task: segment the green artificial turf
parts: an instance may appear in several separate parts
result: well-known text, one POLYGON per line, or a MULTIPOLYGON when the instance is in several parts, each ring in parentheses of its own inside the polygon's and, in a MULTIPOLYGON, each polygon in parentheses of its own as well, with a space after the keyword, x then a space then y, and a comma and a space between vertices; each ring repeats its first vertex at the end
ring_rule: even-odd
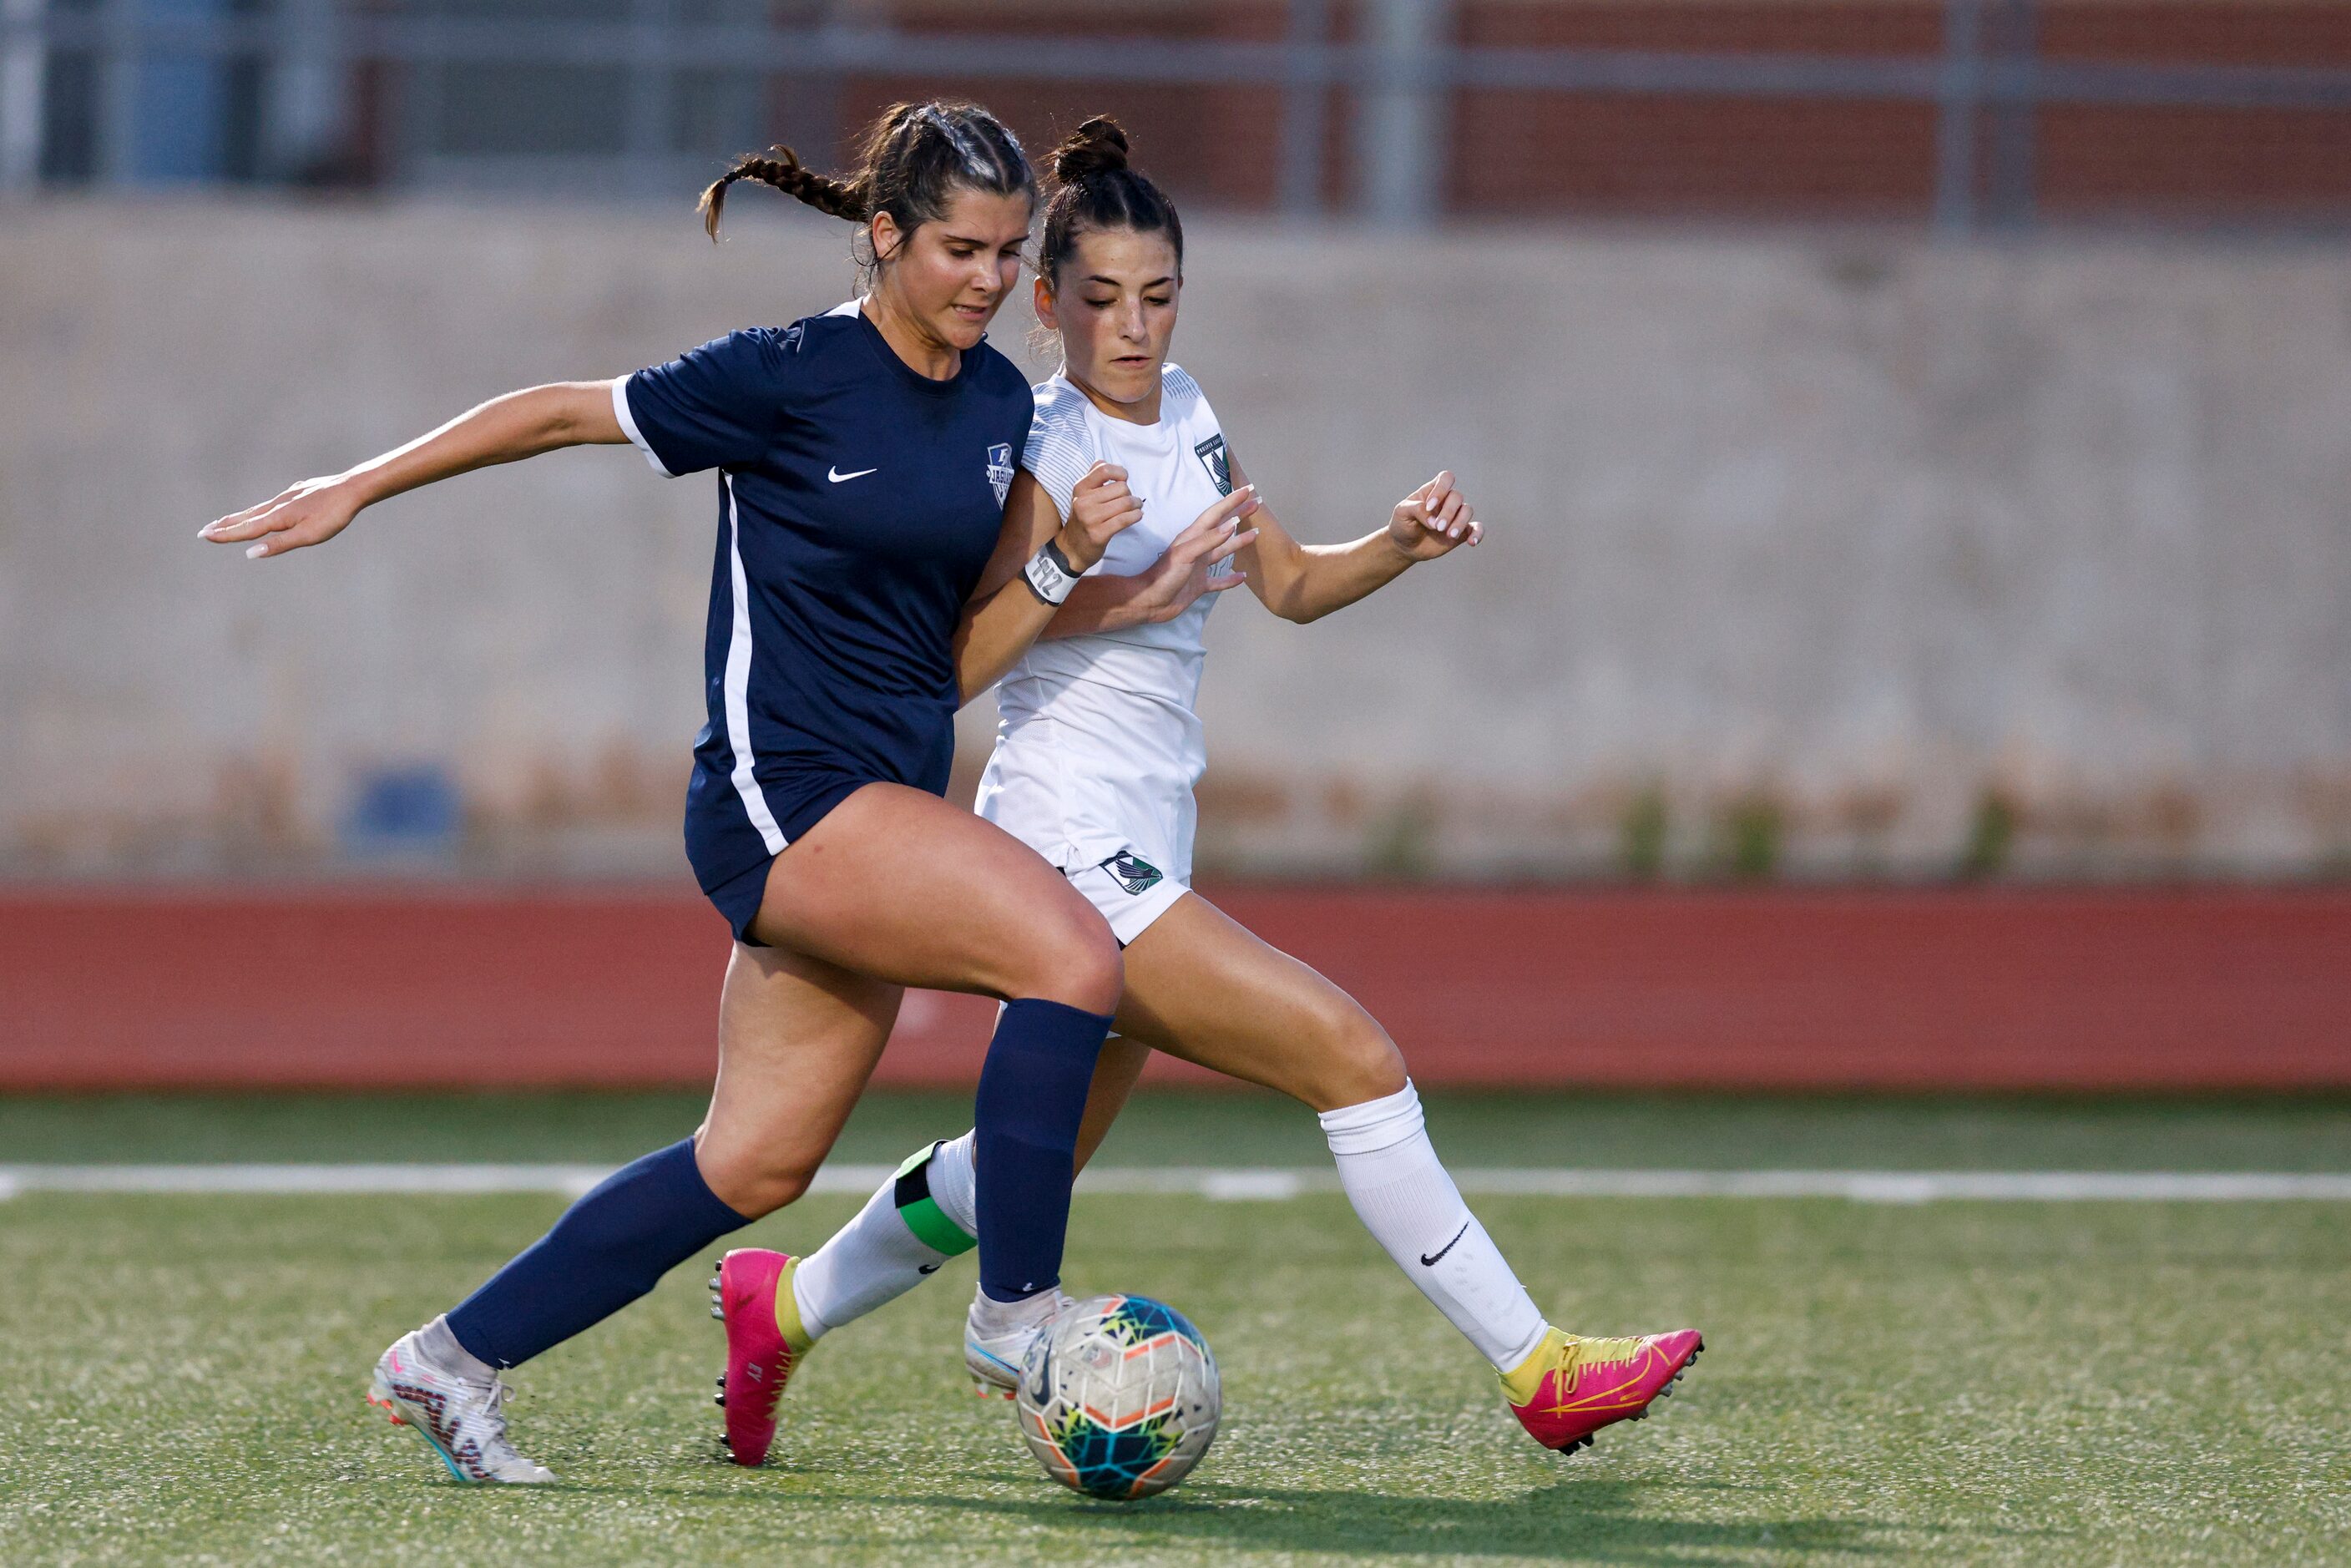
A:
MULTIPOLYGON (((1438 1147, 1458 1165, 1742 1168, 2052 1169, 2351 1171, 2351 1100, 2322 1097, 2263 1101, 1741 1097, 1433 1092, 1426 1097, 1438 1147)), ((703 1111, 704 1093, 529 1093, 0 1096, 0 1162, 496 1161, 622 1162, 690 1133, 703 1111)), ((1328 1166, 1320 1129, 1303 1107, 1259 1090, 1142 1093, 1122 1119, 1101 1155, 1105 1164, 1328 1166)), ((844 1162, 893 1165, 917 1145, 968 1125, 968 1094, 874 1092, 856 1110, 834 1155, 844 1162)))
MULTIPOLYGON (((1134 1506, 1086 1502, 1044 1480, 1013 1432, 1008 1407, 966 1393, 956 1349, 970 1262, 826 1343, 795 1383, 777 1465, 750 1474, 718 1459, 708 1390, 720 1354, 695 1263, 622 1315, 519 1372, 516 1435, 563 1483, 537 1492, 456 1488, 413 1435, 388 1427, 360 1400, 366 1368, 386 1341, 465 1293, 558 1212, 548 1197, 131 1197, 27 1193, 0 1207, 0 1563, 2311 1563, 2351 1561, 2351 1205, 1479 1199, 1481 1216, 1554 1319, 1595 1333, 1696 1323, 1710 1348, 1658 1419, 1614 1430, 1573 1460, 1534 1449, 1499 1406, 1489 1375, 1329 1195, 1270 1202, 1081 1196, 1070 1243, 1070 1284, 1165 1295, 1201 1323, 1224 1365, 1228 1422, 1203 1469, 1170 1496, 1134 1506)), ((2351 1109, 2342 1103, 1741 1099, 1433 1094, 1431 1126, 1457 1165, 2351 1170, 2351 1109)), ((698 1115, 698 1095, 34 1097, 0 1100, 0 1161, 620 1160, 682 1134, 698 1115)), ((1311 1116, 1266 1094, 1160 1094, 1142 1098, 1102 1153, 1103 1164, 1328 1166, 1311 1116)), ((859 1111, 837 1157, 880 1164, 963 1123, 959 1096, 877 1093, 859 1111)), ((853 1208, 831 1196, 760 1223, 743 1239, 805 1250, 853 1208)))
MULTIPOLYGON (((544 1198, 123 1197, 33 1194, 0 1208, 0 1562, 749 1563, 2158 1563, 2341 1562, 2351 1533, 2351 1229, 2339 1205, 1945 1204, 1909 1208, 1819 1201, 1483 1200, 1479 1207, 1539 1299, 1562 1322, 1603 1332, 1695 1322, 1710 1348, 1657 1419, 1614 1429, 1573 1459, 1533 1448, 1504 1413, 1484 1368, 1328 1196, 1270 1203, 1081 1197, 1071 1234, 1071 1284, 1164 1295, 1200 1322, 1223 1363, 1228 1421, 1202 1469, 1173 1494, 1141 1504, 1089 1503, 1045 1480, 1016 1437, 1008 1406, 966 1392, 955 1348, 970 1263, 824 1343, 792 1387, 777 1464, 748 1473, 718 1459, 708 1389, 720 1355, 697 1262, 674 1272, 650 1299, 517 1374, 516 1436, 563 1480, 546 1490, 459 1489, 419 1443, 360 1403, 364 1371, 386 1340, 452 1301, 554 1216, 544 1198)), ((850 1199, 824 1198, 757 1226, 745 1240, 803 1248, 852 1212, 850 1199)))

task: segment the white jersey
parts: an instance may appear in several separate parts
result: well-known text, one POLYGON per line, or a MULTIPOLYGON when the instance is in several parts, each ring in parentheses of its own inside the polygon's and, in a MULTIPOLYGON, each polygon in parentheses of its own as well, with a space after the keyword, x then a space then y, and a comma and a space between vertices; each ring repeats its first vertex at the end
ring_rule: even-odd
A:
MULTIPOLYGON (((1205 660, 1203 631, 1218 596, 1207 593, 1171 622, 1037 643, 1008 674, 998 691, 1001 725, 977 803, 980 813, 1029 844, 1093 894, 1122 940, 1130 940, 1188 884, 1195 821, 1192 790, 1206 765, 1204 735, 1195 706, 1205 660)), ((1174 538, 1232 488, 1228 452, 1214 412, 1193 378, 1172 362, 1164 368, 1160 421, 1146 426, 1109 417, 1061 373, 1040 385, 1023 462, 1067 519, 1075 486, 1098 460, 1119 465, 1144 508, 1142 519, 1115 537, 1090 575, 1140 575, 1160 559, 1174 538)))

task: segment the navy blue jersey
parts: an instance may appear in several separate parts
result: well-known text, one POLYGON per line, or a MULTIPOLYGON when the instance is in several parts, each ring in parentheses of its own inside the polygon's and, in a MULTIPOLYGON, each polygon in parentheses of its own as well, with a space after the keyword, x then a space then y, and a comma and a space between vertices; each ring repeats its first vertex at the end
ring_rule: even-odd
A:
POLYGON ((945 792, 958 695, 950 638, 999 535, 1005 497, 1031 419, 1032 397, 1021 372, 986 342, 964 355, 956 376, 935 382, 909 368, 853 304, 783 328, 740 330, 614 383, 614 408, 623 430, 664 475, 718 469, 719 524, 705 651, 708 722, 697 740, 686 821, 689 854, 705 891, 763 864, 857 787, 878 779, 945 792))

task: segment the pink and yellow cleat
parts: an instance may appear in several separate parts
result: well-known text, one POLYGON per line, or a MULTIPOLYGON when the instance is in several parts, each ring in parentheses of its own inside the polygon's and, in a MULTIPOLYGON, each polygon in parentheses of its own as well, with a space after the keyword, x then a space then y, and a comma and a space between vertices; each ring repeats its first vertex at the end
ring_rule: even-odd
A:
POLYGON ((1703 1348, 1702 1335, 1692 1329, 1636 1337, 1591 1338, 1570 1335, 1553 1327, 1528 1360, 1501 1376, 1507 1398, 1520 1424, 1544 1447, 1567 1453, 1589 1445, 1597 1430, 1618 1421, 1645 1418, 1653 1401, 1666 1396, 1703 1348))
POLYGON ((713 1316, 724 1322, 727 1346, 726 1370, 718 1379, 717 1404, 726 1409, 723 1442, 735 1463, 751 1468, 763 1465, 778 1428, 777 1406, 797 1364, 812 1343, 799 1327, 799 1312, 791 1291, 791 1271, 799 1260, 764 1249, 737 1249, 722 1256, 711 1282, 713 1316))

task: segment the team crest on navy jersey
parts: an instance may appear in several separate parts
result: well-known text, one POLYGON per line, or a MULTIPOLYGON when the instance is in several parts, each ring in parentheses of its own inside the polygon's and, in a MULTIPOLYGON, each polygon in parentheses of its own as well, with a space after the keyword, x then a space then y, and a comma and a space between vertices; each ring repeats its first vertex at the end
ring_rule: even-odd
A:
POLYGON ((1130 851, 1123 850, 1099 864, 1130 894, 1140 894, 1164 879, 1164 873, 1130 851))
POLYGON ((987 476, 1000 507, 1006 502, 1015 472, 1012 458, 1012 447, 1008 444, 990 444, 987 452, 987 476))
POLYGON ((1229 455, 1220 432, 1196 444, 1196 454, 1203 463, 1219 493, 1228 496, 1231 495, 1232 487, 1229 455))

